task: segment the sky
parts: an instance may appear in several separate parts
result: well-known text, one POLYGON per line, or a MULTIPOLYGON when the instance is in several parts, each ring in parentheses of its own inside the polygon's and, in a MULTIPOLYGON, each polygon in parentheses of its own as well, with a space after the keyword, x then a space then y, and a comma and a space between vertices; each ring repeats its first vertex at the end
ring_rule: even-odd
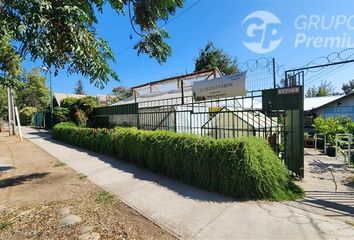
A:
MULTIPOLYGON (((119 86, 130 87, 144 83, 194 71, 194 60, 198 55, 199 50, 205 46, 208 41, 213 41, 216 47, 221 48, 241 64, 253 59, 265 58, 275 58, 278 64, 287 69, 302 67, 314 59, 316 64, 327 63, 325 58, 329 55, 331 60, 339 61, 333 58, 339 55, 330 53, 340 52, 350 47, 354 47, 354 1, 284 1, 200 0, 186 0, 184 8, 180 9, 172 16, 173 20, 165 26, 169 33, 170 37, 167 41, 173 52, 172 56, 162 65, 145 55, 138 56, 136 51, 130 46, 139 41, 140 37, 135 34, 131 28, 128 17, 118 15, 106 5, 102 14, 98 13, 98 22, 97 27, 99 35, 108 41, 117 59, 111 66, 118 74, 120 81, 110 81, 103 90, 97 88, 90 84, 88 80, 79 75, 68 75, 65 70, 61 70, 57 76, 52 76, 53 92, 62 92, 69 93, 73 92, 77 79, 83 80, 86 93, 91 95, 111 93, 113 87, 119 86)), ((354 79, 354 64, 347 64, 338 66, 326 68, 316 72, 311 72, 305 75, 305 87, 317 85, 322 81, 332 82, 339 92, 342 83, 354 79)), ((34 62, 26 60, 24 66, 26 70, 36 66, 41 67, 40 61, 34 62)), ((354 50, 347 50, 340 55, 343 59, 354 58, 354 50)))

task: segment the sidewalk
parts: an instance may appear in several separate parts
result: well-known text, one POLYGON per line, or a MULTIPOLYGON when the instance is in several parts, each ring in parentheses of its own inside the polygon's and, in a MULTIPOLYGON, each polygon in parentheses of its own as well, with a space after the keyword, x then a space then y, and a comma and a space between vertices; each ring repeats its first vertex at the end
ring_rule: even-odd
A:
POLYGON ((344 159, 337 159, 334 157, 329 157, 314 149, 309 148, 305 150, 305 179, 299 184, 306 190, 306 197, 303 201, 292 202, 292 205, 302 209, 308 211, 340 220, 344 222, 351 223, 354 227, 354 183, 350 183, 347 177, 354 174, 354 168, 348 168, 344 163, 344 159))
POLYGON ((342 222, 293 207, 285 203, 268 202, 262 201, 240 202, 213 193, 205 192, 139 168, 128 163, 67 145, 52 139, 48 133, 29 128, 23 128, 24 137, 36 144, 58 159, 77 171, 85 175, 93 182, 116 195, 123 201, 146 217, 183 239, 352 239, 354 235, 354 228, 342 222))

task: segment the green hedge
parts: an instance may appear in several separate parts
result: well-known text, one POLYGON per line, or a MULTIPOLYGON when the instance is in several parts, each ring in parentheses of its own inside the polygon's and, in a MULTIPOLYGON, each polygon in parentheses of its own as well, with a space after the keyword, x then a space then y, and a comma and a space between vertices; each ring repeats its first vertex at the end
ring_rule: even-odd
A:
POLYGON ((291 182, 289 172, 270 148, 265 140, 258 138, 248 137, 218 140, 186 134, 180 134, 164 131, 147 131, 130 128, 101 129, 81 128, 66 123, 56 125, 53 130, 53 138, 81 147, 101 153, 108 154, 123 159, 171 178, 177 179, 203 189, 218 192, 228 196, 246 199, 273 199, 278 200, 299 198, 303 195, 303 190, 291 182))

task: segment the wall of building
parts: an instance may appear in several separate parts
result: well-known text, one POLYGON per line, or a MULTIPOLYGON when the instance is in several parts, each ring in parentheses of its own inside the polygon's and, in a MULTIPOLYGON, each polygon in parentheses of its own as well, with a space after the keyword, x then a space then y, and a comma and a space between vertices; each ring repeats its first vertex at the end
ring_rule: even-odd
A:
POLYGON ((354 94, 352 94, 352 95, 346 98, 342 99, 340 99, 332 103, 327 105, 320 108, 316 111, 316 114, 320 115, 326 118, 333 116, 347 116, 351 118, 354 122, 354 94))
POLYGON ((137 126, 138 116, 137 114, 123 114, 121 115, 109 115, 109 121, 111 124, 118 125, 122 125, 137 126))

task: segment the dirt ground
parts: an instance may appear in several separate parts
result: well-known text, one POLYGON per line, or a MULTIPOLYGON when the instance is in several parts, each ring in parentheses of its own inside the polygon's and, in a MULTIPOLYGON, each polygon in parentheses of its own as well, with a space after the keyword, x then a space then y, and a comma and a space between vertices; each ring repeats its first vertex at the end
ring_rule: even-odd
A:
POLYGON ((111 195, 90 182, 85 176, 77 173, 47 153, 28 141, 20 143, 17 137, 7 137, 5 133, 0 133, 0 170, 6 170, 5 165, 13 165, 11 172, 0 173, 0 239, 105 239, 174 239, 174 237, 111 195), (81 222, 71 225, 63 226, 62 219, 69 215, 81 218, 81 222))

